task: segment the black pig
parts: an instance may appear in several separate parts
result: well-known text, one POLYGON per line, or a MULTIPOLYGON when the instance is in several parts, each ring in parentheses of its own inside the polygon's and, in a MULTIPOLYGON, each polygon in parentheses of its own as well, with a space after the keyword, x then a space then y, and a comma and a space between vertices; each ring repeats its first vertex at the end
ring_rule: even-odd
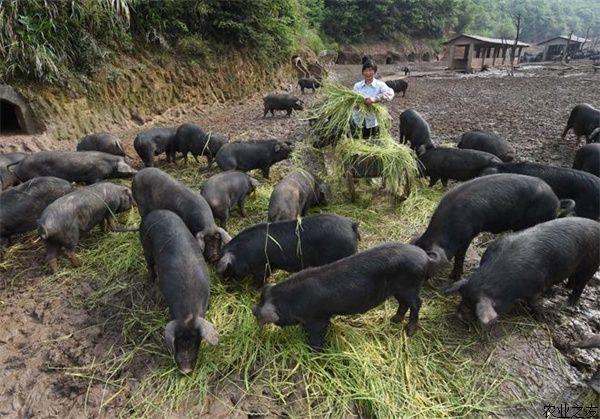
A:
POLYGON ((223 146, 217 154, 216 159, 218 166, 224 171, 231 170, 248 171, 254 169, 260 169, 264 177, 268 179, 271 166, 280 161, 287 159, 292 150, 292 143, 273 140, 253 140, 229 143, 223 146))
POLYGON ((29 155, 25 158, 14 168, 8 167, 22 182, 39 176, 55 176, 73 182, 79 182, 87 184, 92 184, 108 178, 121 178, 133 176, 137 171, 128 165, 123 157, 101 152, 93 151, 70 152, 66 151, 44 151, 29 155))
POLYGON ((575 156, 573 165, 573 169, 584 171, 594 175, 600 178, 600 143, 593 143, 582 146, 577 152, 575 156))
POLYGON ((35 230, 37 225, 37 220, 47 206, 54 201, 64 195, 72 191, 72 187, 70 183, 62 179, 54 177, 39 177, 30 180, 7 191, 0 193, 0 252, 12 236, 30 231, 35 230))
POLYGON ((280 269, 290 272, 296 272, 311 266, 320 266, 350 255, 356 253, 359 236, 357 222, 348 218, 332 214, 308 216, 302 219, 257 224, 242 231, 223 248, 223 254, 217 265, 217 270, 222 277, 231 277, 239 279, 252 275, 257 283, 263 283, 273 270, 280 269))
POLYGON ((106 153, 125 157, 126 154, 121 142, 116 136, 106 132, 96 133, 87 135, 82 138, 77 145, 77 151, 97 151, 106 153))
POLYGON ((410 315, 406 330, 409 337, 418 329, 418 316, 421 305, 420 293, 423 282, 427 279, 436 263, 421 248, 407 244, 387 243, 323 266, 304 270, 275 285, 268 284, 263 287, 259 304, 252 310, 260 325, 272 323, 282 327, 300 324, 306 330, 311 348, 318 351, 323 348, 327 331, 332 317, 336 315, 347 315, 363 313, 381 304, 389 298, 394 297, 398 302, 398 310, 391 320, 400 324, 409 308, 410 315))
MULTIPOLYGON (((422 175, 430 178, 429 187, 433 186, 440 178, 443 185, 446 186, 448 180, 466 181, 476 177, 493 163, 501 163, 502 161, 494 155, 482 151, 441 147, 433 147, 418 156, 420 162, 422 175)), ((425 146, 421 146, 421 151, 424 147, 425 146)))
POLYGON ((182 183, 157 168, 144 168, 134 178, 132 185, 133 196, 137 204, 139 212, 142 217, 154 210, 161 209, 170 210, 180 216, 191 232, 197 239, 207 260, 214 262, 218 259, 222 245, 228 242, 231 238, 224 229, 217 226, 214 220, 211 208, 201 194, 190 189, 182 183))
POLYGON ((182 153, 185 161, 187 161, 187 156, 190 152, 198 163, 198 156, 206 156, 209 169, 211 167, 214 158, 221 147, 229 141, 225 136, 211 132, 207 133, 199 127, 193 124, 186 123, 181 125, 177 130, 174 138, 172 147, 174 151, 182 153))
POLYGON ((74 252, 81 234, 89 232, 93 227, 104 221, 106 225, 112 227, 115 214, 129 210, 133 204, 133 199, 130 188, 107 182, 101 182, 93 185, 77 189, 70 193, 57 199, 46 207, 38 221, 38 230, 40 238, 44 240, 47 247, 46 260, 52 273, 58 270, 57 259, 60 249, 64 248, 66 255, 74 266, 79 265, 74 252))
POLYGON ((154 167, 154 157, 164 153, 167 155, 167 161, 174 161, 174 150, 173 143, 177 129, 176 127, 168 127, 164 128, 151 128, 138 133, 134 140, 134 148, 146 167, 154 167))
POLYGON ((7 169, 8 165, 12 166, 18 163, 24 159, 28 155, 20 152, 13 152, 11 153, 0 154, 0 189, 4 190, 12 186, 17 185, 21 182, 19 180, 15 174, 7 169))
POLYGON ((536 314, 540 314, 537 303, 544 290, 569 278, 566 286, 572 290, 569 301, 572 306, 577 302, 585 286, 599 268, 600 262, 600 223, 575 216, 543 223, 517 233, 511 234, 494 241, 483 254, 479 268, 469 277, 459 281, 447 290, 448 292, 459 291, 462 297, 458 312, 459 317, 464 320, 478 319, 483 325, 488 325, 496 320, 498 316, 509 311, 516 301, 521 300, 527 302, 536 314))
POLYGON ((266 116, 269 111, 274 117, 274 110, 284 110, 287 112, 287 116, 291 115, 293 110, 303 110, 304 105, 303 101, 296 97, 286 94, 271 94, 263 97, 264 111, 263 117, 267 117, 266 116))
POLYGON ((586 136, 586 143, 600 142, 600 110, 596 109, 588 104, 578 104, 572 109, 566 126, 562 134, 562 139, 564 140, 569 130, 573 129, 579 143, 579 141, 581 136, 586 136))
POLYGON ((492 133, 477 131, 471 131, 461 135, 456 146, 461 149, 471 149, 486 152, 495 155, 504 162, 508 162, 514 160, 514 149, 507 141, 492 133))
POLYGON ((305 215, 308 209, 313 206, 326 204, 330 191, 327 185, 320 179, 306 170, 291 173, 281 180, 275 187, 270 198, 268 210, 268 222, 287 220, 292 220, 305 215))
POLYGON ((202 338, 212 345, 218 344, 219 336, 213 325, 205 319, 210 297, 209 277, 200 246, 182 220, 175 213, 165 210, 156 210, 147 214, 140 225, 140 239, 151 280, 158 278, 158 285, 168 307, 171 320, 164 329, 164 339, 181 373, 189 374, 195 366, 202 338))
POLYGON ((408 87, 408 82, 405 80, 401 79, 397 79, 395 80, 390 80, 385 82, 389 87, 393 89, 396 94, 402 92, 404 98, 405 94, 408 87))
POLYGON ((229 216, 230 210, 237 206, 241 215, 245 217, 244 204, 248 195, 253 192, 259 184, 257 180, 247 175, 246 173, 237 171, 228 171, 211 176, 202 187, 201 194, 209 205, 212 211, 214 218, 219 221, 220 225, 225 229, 229 216))
POLYGON ((316 89, 321 87, 321 83, 317 80, 312 78, 302 78, 298 80, 298 86, 300 87, 302 94, 304 94, 304 90, 307 89, 312 89, 313 93, 315 93, 316 89))
POLYGON ((400 142, 404 144, 409 143, 412 149, 417 150, 422 146, 424 146, 426 150, 435 146, 434 145, 431 139, 431 133, 429 125, 421 115, 415 109, 407 109, 400 116, 400 142))
POLYGON ((585 172, 568 168, 558 167, 544 164, 529 162, 520 162, 518 163, 512 163, 492 164, 490 168, 484 170, 482 174, 499 173, 511 173, 532 176, 540 178, 550 186, 559 199, 570 199, 576 202, 575 214, 578 216, 598 220, 600 219, 600 178, 585 172))
POLYGON ((413 243, 427 251, 436 253, 443 252, 447 260, 455 259, 451 278, 457 280, 462 276, 465 254, 472 240, 481 232, 490 232, 496 234, 510 230, 519 230, 568 214, 574 206, 573 200, 560 201, 549 186, 544 182, 534 177, 519 175, 494 175, 475 179, 458 185, 445 194, 438 205, 425 232, 413 243))

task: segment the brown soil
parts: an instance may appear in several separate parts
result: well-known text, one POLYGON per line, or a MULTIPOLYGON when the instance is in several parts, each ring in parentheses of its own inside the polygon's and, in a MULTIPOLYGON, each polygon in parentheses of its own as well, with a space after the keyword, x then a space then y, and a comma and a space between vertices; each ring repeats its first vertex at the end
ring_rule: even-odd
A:
MULTIPOLYGON (((105 310, 87 312, 77 306, 78 298, 90 292, 91 285, 84 281, 68 289, 42 287, 44 278, 40 243, 29 239, 16 254, 27 268, 12 281, 12 271, 0 272, 0 399, 0 417, 47 417, 116 416, 125 405, 125 400, 111 388, 95 381, 80 379, 64 372, 100 360, 110 349, 123 344, 122 338, 110 328, 111 315, 105 310)), ((549 69, 522 70, 517 77, 504 77, 497 74, 466 76, 445 74, 440 63, 411 64, 412 73, 406 98, 396 98, 389 107, 395 122, 403 109, 416 107, 430 123, 436 140, 453 142, 460 133, 472 129, 492 130, 515 145, 519 158, 569 166, 577 146, 572 136, 561 142, 560 134, 571 108, 577 103, 588 102, 597 105, 600 94, 600 74, 575 70, 565 74, 549 69)), ((544 402, 567 402, 574 399, 584 387, 584 382, 600 365, 600 349, 588 350, 570 349, 571 342, 591 333, 600 333, 600 281, 596 278, 587 288, 577 308, 565 307, 566 293, 560 286, 551 291, 544 304, 547 316, 543 323, 537 323, 532 332, 524 332, 516 327, 506 330, 500 326, 486 346, 485 356, 492 355, 492 364, 508 368, 523 386, 506 385, 504 389, 513 399, 521 399, 532 393, 538 397, 528 404, 529 414, 542 415, 544 402)), ((249 99, 210 106, 187 105, 170 108, 158 116, 148 119, 145 126, 114 127, 113 132, 121 136, 131 155, 133 137, 140 129, 156 125, 172 125, 187 121, 239 138, 279 138, 300 139, 307 128, 301 114, 262 119, 261 93, 249 99)), ((229 417, 245 403, 242 410, 253 411, 252 400, 237 401, 233 390, 216 387, 214 392, 224 396, 208 399, 203 414, 213 417, 229 417)), ((33 137, 0 137, 1 150, 29 148, 33 151, 40 149, 74 149, 74 142, 52 140, 45 136, 33 137)), ((349 82, 358 78, 360 66, 336 66, 334 70, 339 81, 349 82)), ((132 373, 133 381, 152 366, 152 360, 146 360, 132 373)), ((386 78, 400 72, 398 66, 381 66, 380 74, 386 78)), ((468 266, 473 268, 483 248, 477 247, 470 255, 468 266)), ((308 104, 313 100, 311 93, 303 97, 308 104)), ((273 414, 282 414, 274 407, 273 414)), ((524 414, 520 411, 506 414, 524 414)))

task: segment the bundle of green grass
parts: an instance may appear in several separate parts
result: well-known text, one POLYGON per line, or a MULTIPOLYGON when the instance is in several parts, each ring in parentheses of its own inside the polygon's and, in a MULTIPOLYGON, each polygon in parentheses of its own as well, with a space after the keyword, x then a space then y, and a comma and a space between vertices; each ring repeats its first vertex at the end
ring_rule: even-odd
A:
POLYGON ((343 86, 334 84, 326 84, 322 90, 322 100, 310 111, 309 118, 315 136, 323 143, 330 143, 335 149, 335 176, 345 177, 349 174, 355 177, 381 177, 386 190, 395 196, 406 198, 409 194, 418 174, 418 164, 414 152, 407 146, 398 143, 391 137, 391 118, 386 107, 378 103, 366 104, 362 95, 343 86), (355 111, 361 114, 363 118, 372 113, 377 118, 380 135, 376 138, 362 139, 362 129, 351 130, 352 115, 355 111))

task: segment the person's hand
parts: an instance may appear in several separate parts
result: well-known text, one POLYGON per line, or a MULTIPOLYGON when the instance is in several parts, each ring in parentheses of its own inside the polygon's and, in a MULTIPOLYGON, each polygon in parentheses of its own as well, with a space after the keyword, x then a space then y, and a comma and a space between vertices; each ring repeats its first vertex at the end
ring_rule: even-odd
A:
POLYGON ((367 105, 371 105, 371 104, 375 103, 375 99, 371 97, 366 97, 364 101, 367 105))

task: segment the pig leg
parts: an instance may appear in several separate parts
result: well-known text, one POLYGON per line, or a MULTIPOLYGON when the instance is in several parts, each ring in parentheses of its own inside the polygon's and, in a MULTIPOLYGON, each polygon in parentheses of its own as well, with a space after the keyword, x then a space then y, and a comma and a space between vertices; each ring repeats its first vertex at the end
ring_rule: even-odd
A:
POLYGON ((292 111, 293 110, 289 109, 287 111, 287 117, 290 117, 292 113, 292 111))
POLYGON ((544 321, 544 316, 543 311, 541 305, 541 292, 529 298, 526 302, 527 306, 529 312, 535 320, 540 321, 544 321))
POLYGON ((566 287, 572 289, 572 292, 568 299, 568 304, 572 306, 576 305, 582 293, 584 288, 588 282, 592 279, 596 271, 597 265, 595 264, 591 264, 587 266, 579 266, 573 275, 571 275, 569 279, 566 287))
POLYGON ((432 187, 437 183, 438 179, 438 178, 431 176, 430 178, 429 187, 432 187))
POLYGON ((568 124, 567 124, 561 136, 563 140, 564 140, 568 132, 571 128, 572 127, 568 124))
POLYGON ((451 271, 450 279, 456 281, 460 279, 463 273, 464 262, 468 246, 462 249, 461 249, 455 254, 454 259, 454 265, 452 273, 451 271))
POLYGON ((56 273, 58 270, 58 265, 57 261, 58 255, 60 248, 60 246, 50 241, 46 241, 46 262, 48 263, 49 269, 52 274, 56 273))
POLYGON ((405 303, 405 300, 403 296, 397 295, 399 296, 395 296, 398 302, 398 308, 396 314, 392 317, 391 321, 395 323, 401 323, 403 320, 405 315, 409 308, 409 305, 405 303))
POLYGON ((268 165, 267 167, 261 168, 261 170, 262 174, 265 179, 269 179, 270 168, 268 165))
POLYGON ((245 197, 242 197, 239 201, 238 203, 238 207, 240 214, 242 217, 246 217, 245 207, 245 197))
POLYGON ((420 309, 422 303, 420 298, 417 296, 413 301, 410 307, 410 311, 409 320, 406 328, 406 332, 408 336, 412 336, 417 331, 418 327, 418 317, 420 309))
POLYGON ((151 256, 144 254, 145 259, 147 268, 148 270, 148 278, 149 282, 155 282, 157 278, 156 276, 156 272, 154 266, 154 262, 151 256))
POLYGON ((319 321, 305 324, 304 328, 308 336, 309 344, 312 350, 316 352, 320 352, 323 348, 325 342, 325 338, 328 330, 329 325, 329 321, 328 319, 319 321))
POLYGON ((448 179, 443 179, 441 180, 443 187, 446 187, 448 183, 448 179))
POLYGON ((66 256, 74 267, 79 267, 81 264, 75 253, 75 249, 74 246, 72 247, 65 247, 65 254, 66 256))

